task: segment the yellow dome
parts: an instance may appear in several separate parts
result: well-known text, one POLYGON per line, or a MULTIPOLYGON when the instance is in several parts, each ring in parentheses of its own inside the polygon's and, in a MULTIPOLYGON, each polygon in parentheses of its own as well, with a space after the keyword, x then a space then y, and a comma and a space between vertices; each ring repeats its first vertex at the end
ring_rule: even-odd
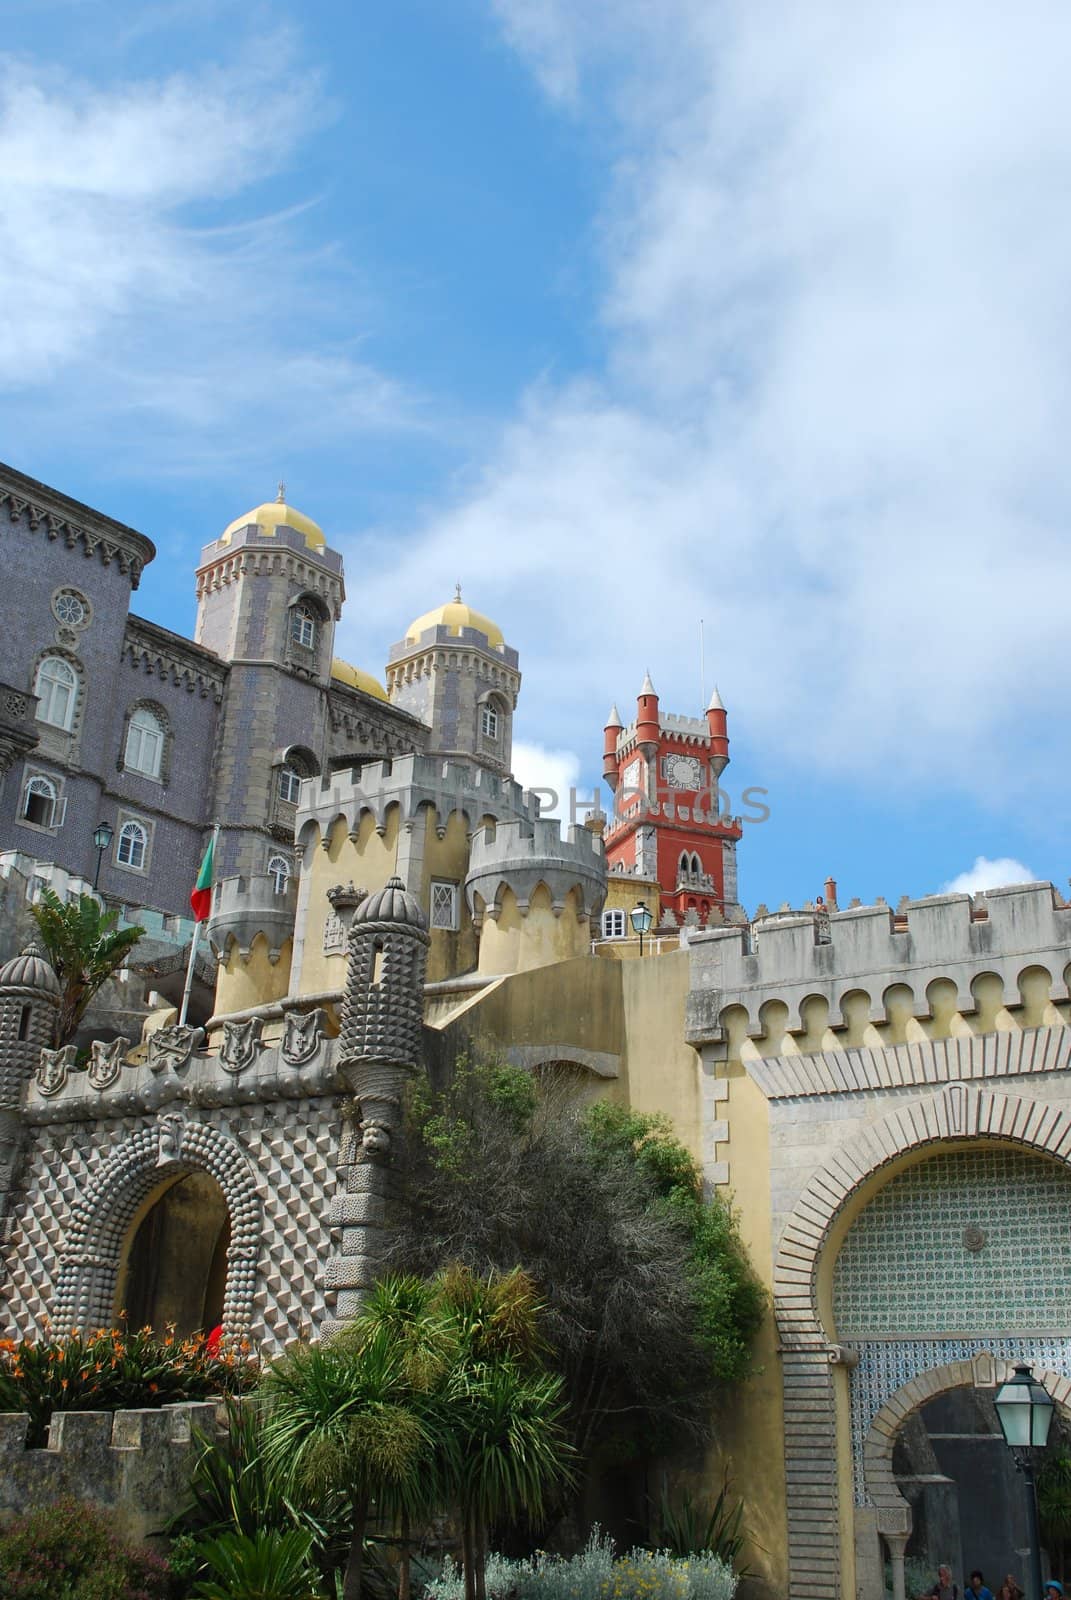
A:
POLYGON ((464 628, 474 629, 484 634, 492 647, 502 648, 505 642, 502 632, 498 625, 457 598, 431 610, 413 621, 406 630, 406 640, 417 640, 423 632, 437 626, 444 626, 457 635, 464 628))
POLYGON ((232 521, 221 536, 220 542, 227 544, 234 533, 250 524, 256 524, 266 535, 274 535, 278 528, 284 525, 302 534, 308 548, 316 550, 323 549, 326 543, 323 533, 319 526, 308 517, 286 504, 280 487, 280 495, 275 501, 262 504, 232 521))
POLYGON ((389 699, 386 689, 370 674, 339 658, 335 658, 332 663, 331 675, 334 680, 355 688, 386 703, 389 699))

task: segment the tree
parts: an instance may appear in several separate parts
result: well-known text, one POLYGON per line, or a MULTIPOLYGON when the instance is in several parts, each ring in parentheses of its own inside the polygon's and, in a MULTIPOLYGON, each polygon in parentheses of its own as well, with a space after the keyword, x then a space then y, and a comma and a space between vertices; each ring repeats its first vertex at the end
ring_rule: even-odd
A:
POLYGON ((661 1120, 601 1102, 585 1111, 558 1084, 539 1090, 529 1074, 501 1064, 460 1061, 450 1085, 438 1092, 421 1079, 413 1087, 408 1113, 408 1157, 402 1179, 392 1262, 399 1269, 429 1276, 447 1262, 459 1262, 478 1275, 521 1265, 544 1302, 543 1329, 562 1373, 572 1436, 582 1455, 653 1453, 709 1434, 717 1384, 750 1371, 750 1341, 762 1318, 766 1297, 747 1260, 731 1211, 721 1199, 704 1200, 697 1165, 661 1120))
POLYGON ((143 930, 138 927, 118 929, 118 909, 105 910, 95 896, 86 894, 65 904, 50 888, 43 888, 39 901, 30 909, 63 991, 57 1021, 57 1045, 63 1046, 72 1040, 94 995, 123 963, 129 952, 142 936, 143 930))
POLYGON ((421 1474, 433 1460, 434 1446, 407 1350, 394 1339, 387 1325, 371 1330, 356 1346, 339 1340, 323 1346, 298 1346, 273 1365, 263 1383, 270 1402, 264 1424, 265 1459, 302 1497, 340 1493, 348 1497, 352 1512, 351 1538, 344 1579, 343 1600, 361 1600, 364 1541, 372 1499, 392 1502, 417 1497, 421 1474))

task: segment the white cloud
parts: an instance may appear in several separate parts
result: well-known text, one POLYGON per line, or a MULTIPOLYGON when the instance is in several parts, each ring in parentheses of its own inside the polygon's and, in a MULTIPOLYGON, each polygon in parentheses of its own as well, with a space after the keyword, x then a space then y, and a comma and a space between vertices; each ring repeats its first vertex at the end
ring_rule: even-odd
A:
POLYGON ((667 0, 662 6, 589 0, 496 0, 510 37, 552 95, 576 87, 579 114, 614 112, 620 160, 601 220, 608 363, 588 378, 534 389, 477 483, 429 521, 395 568, 371 585, 387 615, 449 582, 460 560, 482 574, 478 605, 507 618, 527 672, 526 710, 578 748, 592 740, 591 707, 628 693, 649 658, 668 710, 696 707, 695 623, 706 617, 708 666, 755 743, 818 772, 889 784, 939 780, 992 795, 992 750, 1021 787, 1067 778, 1046 733, 1062 716, 1063 682, 1051 668, 1051 641, 1062 634, 1071 558, 1066 532, 1071 476, 1063 424, 1071 358, 1071 326, 1063 312, 1071 266, 1071 214, 1057 202, 1071 180, 1071 109, 1063 69, 1071 51, 1071 11, 1035 0, 1008 14, 968 4, 856 7, 843 0, 787 8, 773 0, 667 0))
POLYGON ((413 404, 398 385, 360 360, 361 298, 353 271, 307 246, 302 207, 279 213, 251 212, 253 186, 281 172, 325 115, 323 88, 314 72, 299 69, 293 38, 280 32, 225 66, 101 86, 26 60, 0 56, 0 390, 21 395, 14 425, 32 436, 35 405, 57 430, 57 411, 76 417, 79 440, 99 431, 114 450, 114 420, 139 415, 139 449, 126 464, 137 467, 142 455, 178 463, 175 430, 181 430, 187 462, 279 438, 288 443, 414 422, 413 404), (331 332, 317 325, 317 307, 330 305, 331 332), (234 221, 215 225, 222 199, 234 221), (154 453, 154 428, 164 445, 154 453))
POLYGON ((570 816, 570 793, 578 784, 580 769, 579 759, 572 751, 548 748, 537 743, 513 740, 513 774, 525 790, 537 788, 543 791, 539 797, 543 814, 568 820, 570 816), (557 798, 556 805, 546 791, 550 790, 557 798))
POLYGON ((970 869, 958 875, 943 886, 941 893, 963 893, 974 894, 988 889, 1023 883, 1036 882, 1035 874, 1026 866, 1013 858, 1002 858, 990 859, 979 855, 970 869))

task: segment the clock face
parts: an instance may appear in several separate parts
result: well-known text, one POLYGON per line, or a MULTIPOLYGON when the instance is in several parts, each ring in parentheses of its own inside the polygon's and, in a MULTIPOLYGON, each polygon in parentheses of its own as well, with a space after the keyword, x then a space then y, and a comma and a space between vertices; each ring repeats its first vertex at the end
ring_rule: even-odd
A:
POLYGON ((676 789, 696 791, 700 788, 702 776, 702 768, 700 760, 696 757, 681 755, 670 755, 665 758, 663 766, 664 776, 669 786, 676 789))
POLYGON ((623 770, 622 777, 625 789, 639 789, 642 785, 642 776, 643 764, 637 757, 623 770))

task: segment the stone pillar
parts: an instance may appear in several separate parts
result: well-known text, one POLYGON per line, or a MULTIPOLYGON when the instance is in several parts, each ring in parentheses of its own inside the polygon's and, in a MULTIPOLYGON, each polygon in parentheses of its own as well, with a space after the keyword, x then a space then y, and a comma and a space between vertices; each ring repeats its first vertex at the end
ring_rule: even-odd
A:
POLYGON ((403 1092, 409 1076, 423 1067, 422 1039, 425 972, 430 939, 421 906, 397 877, 356 908, 349 931, 347 978, 336 1058, 337 1068, 353 1097, 341 1142, 338 1165, 339 1186, 329 1217, 340 1238, 337 1250, 327 1265, 326 1289, 335 1299, 335 1316, 321 1326, 327 1336, 353 1317, 380 1272, 401 1137, 403 1092))
POLYGON ((892 1600, 907 1600, 905 1578, 905 1552, 909 1534, 898 1534, 883 1532, 882 1536, 889 1551, 892 1569, 892 1600))
POLYGON ((52 1046, 61 992, 59 982, 42 946, 34 942, 0 970, 0 1218, 4 1217, 17 1168, 22 1128, 22 1104, 25 1087, 40 1059, 42 1050, 52 1046))

